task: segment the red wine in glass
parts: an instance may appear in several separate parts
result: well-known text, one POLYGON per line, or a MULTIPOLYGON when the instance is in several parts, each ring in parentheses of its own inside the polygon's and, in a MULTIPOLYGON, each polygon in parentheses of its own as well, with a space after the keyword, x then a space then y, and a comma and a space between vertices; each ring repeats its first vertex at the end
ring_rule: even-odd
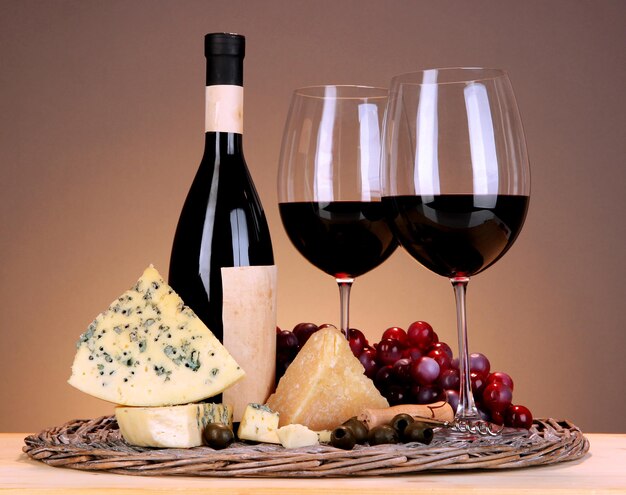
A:
POLYGON ((335 201, 326 203, 310 202, 279 203, 279 210, 286 233, 297 250, 311 263, 324 272, 337 278, 354 278, 370 271, 386 260, 396 248, 397 243, 390 229, 380 201, 369 202, 351 201, 335 201))
POLYGON ((408 253, 427 268, 440 275, 450 278, 461 276, 468 277, 479 273, 497 261, 511 246, 519 234, 527 212, 529 197, 521 195, 489 195, 445 194, 427 197, 406 195, 384 197, 383 201, 397 236, 408 253))

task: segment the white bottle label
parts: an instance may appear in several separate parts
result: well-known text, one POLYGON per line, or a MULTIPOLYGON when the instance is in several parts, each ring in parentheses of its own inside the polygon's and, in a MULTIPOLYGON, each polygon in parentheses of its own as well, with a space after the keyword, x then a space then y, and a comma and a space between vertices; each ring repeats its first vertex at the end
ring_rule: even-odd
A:
POLYGON ((212 85, 206 87, 205 112, 205 132, 229 132, 243 134, 243 87, 234 85, 212 85))
POLYGON ((234 421, 239 421, 248 403, 265 403, 267 399, 274 389, 276 349, 276 290, 277 268, 273 266, 258 266, 221 268, 223 292, 223 344, 247 374, 244 378, 223 392, 223 403, 234 407, 234 421))

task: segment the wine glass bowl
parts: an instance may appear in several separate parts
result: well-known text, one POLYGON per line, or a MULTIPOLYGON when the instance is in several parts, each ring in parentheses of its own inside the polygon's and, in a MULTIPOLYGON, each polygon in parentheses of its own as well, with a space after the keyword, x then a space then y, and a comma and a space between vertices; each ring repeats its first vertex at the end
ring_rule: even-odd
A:
POLYGON ((341 290, 341 327, 345 334, 349 327, 349 291, 354 278, 364 274, 378 266, 390 256, 397 244, 387 222, 381 202, 380 181, 380 159, 382 132, 382 121, 387 101, 387 89, 362 86, 338 86, 326 85, 297 89, 293 94, 283 136, 278 177, 279 210, 285 231, 295 248, 314 266, 335 278, 341 290))
POLYGON ((482 272, 502 257, 513 244, 523 226, 528 206, 530 190, 530 174, 523 130, 512 87, 506 73, 500 69, 454 68, 425 70, 396 76, 392 79, 385 121, 384 149, 381 170, 383 201, 396 238, 410 255, 428 269, 451 280, 456 295, 461 383, 456 419, 456 434, 496 433, 493 428, 487 428, 474 402, 471 390, 465 304, 465 292, 470 277, 482 272))

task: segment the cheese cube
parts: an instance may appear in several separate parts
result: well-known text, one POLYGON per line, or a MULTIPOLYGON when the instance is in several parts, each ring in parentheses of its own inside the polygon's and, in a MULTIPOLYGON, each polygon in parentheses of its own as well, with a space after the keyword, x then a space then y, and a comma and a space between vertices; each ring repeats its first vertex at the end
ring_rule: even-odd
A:
POLYGON ((268 407, 261 404, 251 403, 245 408, 238 430, 237 435, 239 439, 246 440, 269 443, 281 443, 277 433, 279 422, 279 415, 268 407))

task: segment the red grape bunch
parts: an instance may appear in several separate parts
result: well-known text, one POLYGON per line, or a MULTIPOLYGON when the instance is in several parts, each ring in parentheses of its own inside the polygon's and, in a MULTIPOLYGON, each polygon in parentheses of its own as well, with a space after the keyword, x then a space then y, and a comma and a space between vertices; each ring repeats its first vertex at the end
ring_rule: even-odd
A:
MULTIPOLYGON (((376 387, 391 405, 404 404, 428 404, 445 399, 456 410, 459 399, 460 376, 458 358, 454 358, 450 346, 444 342, 440 342, 431 325, 422 321, 416 321, 409 326, 407 331, 399 327, 391 327, 385 330, 380 342, 370 345, 361 330, 353 329, 348 330, 348 341, 353 353, 363 365, 365 375, 372 379, 376 387)), ((480 353, 470 354, 471 387, 476 404, 483 418, 496 424, 529 429, 532 423, 532 414, 525 406, 512 404, 514 384, 512 379, 507 373, 496 371, 492 373, 490 363, 486 356, 480 353)), ((300 323, 294 327, 293 331, 277 329, 277 343, 276 376, 278 381, 309 337, 320 328, 331 326, 327 324, 319 326, 312 323, 300 323)))

